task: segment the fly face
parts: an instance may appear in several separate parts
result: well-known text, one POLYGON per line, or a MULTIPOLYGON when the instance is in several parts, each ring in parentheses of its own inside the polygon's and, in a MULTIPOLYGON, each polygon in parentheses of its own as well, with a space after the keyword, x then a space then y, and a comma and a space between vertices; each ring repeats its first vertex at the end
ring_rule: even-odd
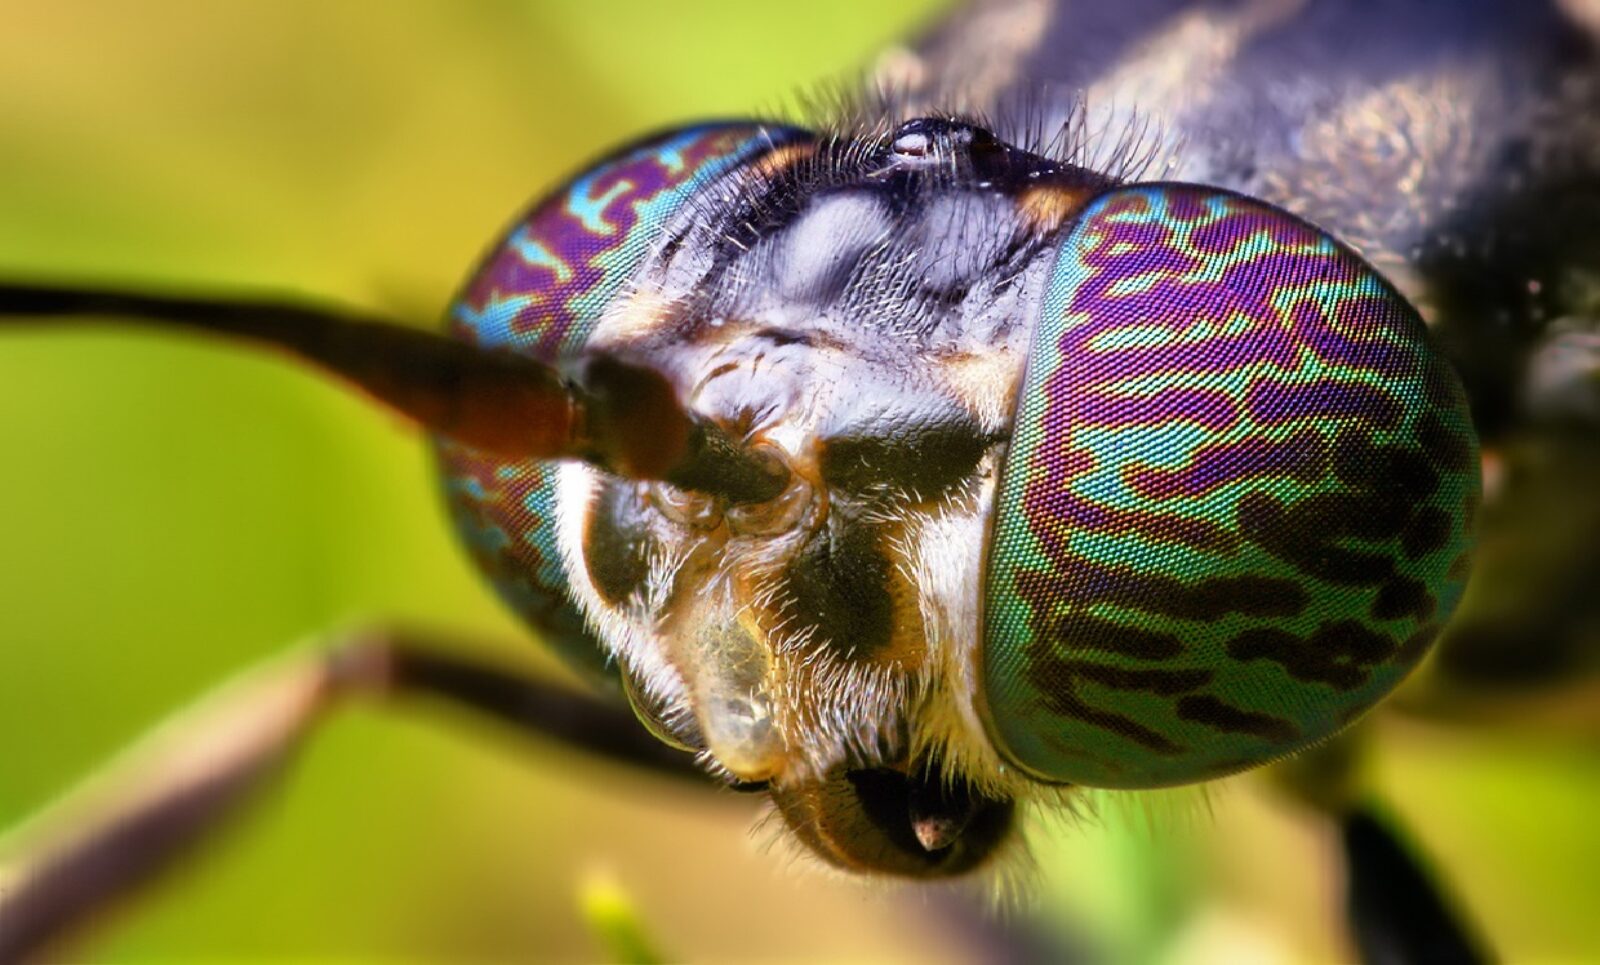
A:
POLYGON ((807 142, 721 186, 666 227, 660 252, 598 326, 589 344, 667 371, 694 408, 788 470, 786 489, 759 502, 695 498, 664 485, 640 487, 577 470, 562 485, 562 505, 588 509, 568 546, 586 567, 593 594, 579 590, 591 618, 620 631, 609 641, 632 683, 675 733, 739 780, 787 788, 852 768, 945 770, 923 758, 979 753, 962 723, 975 721, 955 682, 970 678, 970 641, 984 525, 1026 333, 1025 319, 1046 270, 1047 233, 1018 198, 1025 192, 1087 191, 1091 176, 988 141, 986 155, 971 143, 986 133, 952 122, 907 124, 895 137, 822 145, 807 142))
MULTIPOLYGON (((798 835, 836 864, 918 876, 971 869, 1006 837, 1013 796, 973 710, 973 661, 983 542, 1004 438, 1034 310, 1053 258, 1049 239, 1076 200, 1104 187, 1108 179, 1004 145, 979 128, 947 120, 909 122, 891 135, 819 141, 798 131, 730 129, 744 156, 641 229, 650 235, 600 308, 575 307, 582 347, 665 373, 694 411, 786 471, 782 490, 755 500, 615 478, 583 466, 487 466, 447 446, 458 510, 483 562, 514 601, 530 599, 529 564, 560 560, 532 591, 543 602, 570 587, 570 623, 593 626, 641 717, 664 739, 701 753, 710 767, 738 782, 765 784, 798 835)), ((622 183, 645 183, 640 167, 669 170, 697 148, 667 140, 625 155, 534 212, 471 285, 456 313, 463 335, 548 345, 550 299, 508 295, 577 273, 540 265, 587 230, 573 214, 622 183)), ((621 213, 640 208, 613 196, 598 222, 641 225, 621 213)))
POLYGON ((1390 690, 1423 653, 1459 589, 1477 472, 1461 394, 1409 305, 1347 248, 1283 211, 1224 191, 1160 184, 1121 190, 1113 179, 1006 144, 973 123, 921 117, 886 134, 817 138, 792 129, 722 124, 669 134, 622 151, 533 209, 470 284, 455 312, 460 336, 561 362, 602 357, 662 374, 696 417, 784 481, 758 494, 711 475, 673 483, 626 480, 582 464, 494 463, 444 445, 462 529, 505 594, 574 651, 597 646, 646 725, 735 783, 766 787, 792 831, 828 861, 852 869, 929 878, 975 869, 1008 840, 1015 802, 1064 783, 1138 788, 1208 779, 1288 754, 1339 729, 1390 690))
MULTIPOLYGON (((1450 607, 1450 560, 1472 488, 1460 471, 1463 433, 1382 400, 1392 372, 1336 369, 1337 392, 1311 367, 1231 380, 1223 367, 1191 367, 1178 394, 1167 371, 1118 367, 1178 330, 1159 312, 1141 330, 1084 310, 1096 260, 1126 262, 1121 297, 1140 298, 1139 267, 1198 252, 1189 220, 1251 213, 1221 193, 1020 191, 979 170, 999 149, 970 127, 930 124, 841 147, 773 127, 657 144, 566 191, 511 239, 455 313, 458 335, 576 365, 586 348, 663 373, 686 404, 785 483, 757 499, 715 476, 650 484, 573 466, 492 458, 441 442, 457 512, 480 561, 545 639, 616 684, 659 738, 696 751, 725 776, 760 775, 799 838, 840 865, 918 875, 960 872, 1005 849, 1016 801, 1062 783, 1135 785, 1216 775, 1285 752, 1354 716, 1411 664, 1450 607), (1009 212, 1037 230, 1044 250, 996 258, 1009 212), (1279 420, 1292 385, 1322 410, 1299 425, 1279 420), (1096 251, 1096 239, 1134 232, 1143 240, 1121 253, 1096 251), (1357 439, 1330 452, 1304 440, 1339 437, 1354 421, 1357 439), (1085 356, 1086 326, 1116 332, 1085 356), (1185 458, 1210 474, 1174 471, 1185 458)), ((1544 44, 1578 6, 1469 4, 1441 19, 1428 3, 1137 3, 1102 15, 1077 4, 977 3, 882 63, 972 94, 974 106, 1050 83, 1149 116, 1182 150, 1182 176, 1250 192, 1317 219, 1424 298, 1469 376, 1480 413, 1507 410, 1527 346, 1549 330, 1580 357, 1548 371, 1557 417, 1581 404, 1582 338, 1594 301, 1580 282, 1592 190, 1591 55, 1574 43, 1544 44)), ((571 63, 519 56, 559 66, 551 83, 506 83, 449 101, 452 132, 473 103, 483 131, 569 131, 605 97, 566 96, 571 63), (482 109, 497 95, 517 105, 510 125, 482 109), (528 125, 527 90, 545 95, 528 125)), ((1563 625, 1509 617, 1492 601, 1488 621, 1455 621, 1440 668, 1484 639, 1484 680, 1556 651, 1563 625)), ((495 193, 482 174, 510 157, 551 156, 547 140, 461 144, 455 137, 385 158, 385 171, 471 157, 448 181, 495 193)), ((1493 567, 1493 516, 1488 587, 1509 573, 1575 612, 1585 569, 1577 549, 1493 567)), ((1538 471, 1563 480, 1547 511, 1563 539, 1582 544, 1582 460, 1570 455, 1538 471)), ((681 112, 688 100, 600 69, 634 114, 681 112)), ((459 260, 432 226, 403 236, 413 279, 459 260)), ((327 243, 328 259, 360 273, 332 286, 360 302, 378 296, 350 283, 383 271, 374 248, 327 243)), ((421 197, 420 189, 338 191, 336 149, 311 142, 319 197, 421 197)), ((302 256, 258 274, 326 288, 302 256)), ((653 39, 628 60, 670 49, 672 63, 712 61, 653 39)), ((114 156, 125 127, 112 123, 92 156, 114 156)), ((316 85, 306 116, 325 119, 329 93, 316 85)), ((443 191, 439 207, 468 210, 471 192, 443 191)), ((128 540, 95 532, 105 564, 128 540)), ((224 219, 259 237, 247 208, 224 219)), ((1564 674, 1571 658, 1558 656, 1533 672, 1564 674)), ((533 821, 529 841, 565 823, 533 821)), ((1498 532, 1533 529, 1502 515, 1498 532)), ((98 484, 83 505, 110 506, 98 484)))

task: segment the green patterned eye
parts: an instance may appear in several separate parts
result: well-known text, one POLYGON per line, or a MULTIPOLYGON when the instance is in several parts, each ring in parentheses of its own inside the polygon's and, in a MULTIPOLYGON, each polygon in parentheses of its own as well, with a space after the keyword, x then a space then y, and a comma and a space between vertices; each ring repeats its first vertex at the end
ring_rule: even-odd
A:
POLYGON ((1459 381, 1430 344, 1417 312, 1358 256, 1315 227, 1260 201, 1212 188, 1152 183, 1115 191, 1092 202, 1063 241, 1029 354, 1010 448, 1002 472, 984 591, 982 691, 990 737, 1008 760, 1038 780, 1110 787, 1159 787, 1222 776, 1294 752, 1339 730, 1394 688, 1424 654, 1458 598, 1467 571, 1471 521, 1480 490, 1476 441, 1459 381))

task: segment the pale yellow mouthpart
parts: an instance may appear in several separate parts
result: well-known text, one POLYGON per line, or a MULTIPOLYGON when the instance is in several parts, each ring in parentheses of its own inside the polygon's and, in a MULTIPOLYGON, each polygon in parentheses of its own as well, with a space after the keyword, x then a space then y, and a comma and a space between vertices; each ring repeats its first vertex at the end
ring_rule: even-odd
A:
POLYGON ((695 712, 709 751, 724 768, 741 781, 765 781, 782 771, 786 745, 776 720, 768 685, 772 658, 758 627, 722 594, 710 594, 702 599, 687 624, 699 629, 680 645, 678 664, 693 691, 695 712))

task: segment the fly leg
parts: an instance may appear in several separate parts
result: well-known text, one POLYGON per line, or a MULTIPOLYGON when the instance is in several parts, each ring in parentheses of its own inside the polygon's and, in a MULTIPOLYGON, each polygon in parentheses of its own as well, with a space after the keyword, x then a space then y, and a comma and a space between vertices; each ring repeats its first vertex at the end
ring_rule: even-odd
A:
POLYGON ((1361 806, 1346 809, 1339 817, 1339 829, 1345 864, 1345 912, 1355 947, 1368 965, 1407 965, 1411 963, 1472 963, 1486 961, 1471 933, 1417 855, 1406 845, 1397 829, 1372 808, 1361 806))
POLYGON ((275 775, 328 712, 351 698, 421 700, 467 709, 537 737, 657 773, 707 782, 690 757, 657 741, 640 726, 626 706, 526 676, 411 634, 375 632, 353 635, 325 649, 298 652, 251 671, 182 712, 94 779, 0 841, 0 964, 34 960, 94 920, 119 900, 175 865, 231 819, 275 775))
POLYGON ((1280 790, 1324 816, 1336 828, 1343 860, 1343 915, 1350 944, 1366 965, 1410 965, 1414 963, 1473 963, 1486 960, 1480 939, 1466 912, 1454 903, 1441 877, 1409 842, 1404 830, 1387 810, 1372 802, 1359 786, 1357 776, 1369 729, 1360 725, 1269 770, 1280 790))

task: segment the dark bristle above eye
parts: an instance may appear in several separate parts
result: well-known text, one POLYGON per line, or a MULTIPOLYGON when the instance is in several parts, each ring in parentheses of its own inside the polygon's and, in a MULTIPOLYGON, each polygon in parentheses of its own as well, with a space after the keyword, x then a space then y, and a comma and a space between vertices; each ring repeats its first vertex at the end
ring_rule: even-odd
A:
POLYGON ((1091 149, 1081 108, 1073 108, 1049 137, 1044 134, 1043 121, 1023 110, 1016 117, 1000 114, 994 119, 954 112, 937 112, 908 119, 888 114, 849 117, 821 128, 809 152, 773 169, 738 175, 716 190, 692 198, 696 222, 713 229, 705 243, 713 247, 717 265, 729 265, 794 223, 812 203, 835 189, 875 192, 893 218, 916 218, 930 196, 949 188, 994 191, 1017 195, 1044 181, 1108 186, 1141 170, 1148 160, 1142 147, 1148 132, 1142 126, 1117 139, 1100 132, 1093 140, 1096 145, 1111 144, 1110 150, 1091 149), (896 140, 918 132, 927 141, 921 154, 896 151, 896 140))
POLYGON ((1093 118, 1083 97, 1067 98, 1059 91, 1015 90, 979 110, 971 109, 969 94, 960 89, 868 90, 829 85, 797 95, 796 121, 818 131, 825 142, 845 146, 834 152, 830 160, 841 163, 841 170, 859 170, 864 161, 887 153, 895 131, 909 121, 925 118, 964 124, 993 134, 995 141, 1064 166, 1083 168, 1113 182, 1137 181, 1174 160, 1156 118, 1136 112, 1126 112, 1110 127, 1093 118))
POLYGON ((771 179, 752 187, 749 193, 727 210, 714 212, 717 220, 725 226, 717 242, 721 257, 734 257, 754 247, 765 236, 787 225, 801 212, 808 200, 805 179, 793 170, 788 170, 771 179))

